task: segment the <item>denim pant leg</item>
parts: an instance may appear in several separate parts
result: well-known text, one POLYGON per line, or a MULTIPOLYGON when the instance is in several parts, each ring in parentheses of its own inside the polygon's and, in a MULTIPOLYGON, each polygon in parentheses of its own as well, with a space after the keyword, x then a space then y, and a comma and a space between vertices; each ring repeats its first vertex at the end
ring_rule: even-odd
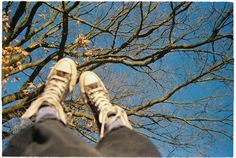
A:
POLYGON ((106 134, 103 139, 99 142, 97 146, 97 150, 99 151, 102 156, 124 157, 160 157, 160 154, 156 147, 146 138, 133 130, 131 130, 125 127, 121 127, 113 130, 106 134))
POLYGON ((45 120, 42 122, 36 123, 32 126, 22 130, 11 138, 9 142, 9 146, 7 148, 3 153, 4 156, 90 156, 88 157, 96 156, 100 156, 96 149, 91 146, 85 142, 79 137, 75 135, 58 120, 45 120))

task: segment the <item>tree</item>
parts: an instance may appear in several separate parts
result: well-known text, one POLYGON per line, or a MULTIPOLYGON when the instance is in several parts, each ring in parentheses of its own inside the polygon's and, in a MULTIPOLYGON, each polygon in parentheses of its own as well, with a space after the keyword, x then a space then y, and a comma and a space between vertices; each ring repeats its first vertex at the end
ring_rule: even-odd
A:
MULTIPOLYGON (((78 74, 86 70, 96 71, 103 79, 111 95, 112 103, 120 106, 125 109, 134 128, 154 142, 158 147, 163 156, 219 156, 218 154, 225 156, 232 156, 233 106, 233 3, 203 3, 181 2, 23 2, 3 2, 2 19, 3 32, 2 47, 2 106, 3 124, 12 118, 20 117, 25 111, 32 101, 38 97, 42 91, 50 66, 58 60, 66 56, 75 60, 77 64, 78 74), (216 143, 226 151, 217 153, 216 143)), ((65 100, 64 110, 67 114, 70 128, 75 130, 91 143, 98 141, 96 126, 93 116, 89 109, 82 101, 79 94, 79 88, 77 85, 75 92, 65 100)), ((3 137, 9 136, 3 132, 3 137)))

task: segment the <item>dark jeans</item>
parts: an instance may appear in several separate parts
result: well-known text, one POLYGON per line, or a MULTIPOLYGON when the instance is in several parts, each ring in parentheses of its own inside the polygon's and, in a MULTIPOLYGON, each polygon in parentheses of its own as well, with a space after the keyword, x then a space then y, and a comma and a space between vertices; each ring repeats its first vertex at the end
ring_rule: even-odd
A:
POLYGON ((113 130, 105 135, 105 136, 98 144, 96 148, 93 147, 85 142, 79 137, 75 135, 58 120, 46 120, 40 123, 36 123, 32 126, 24 129, 10 139, 8 148, 3 152, 4 156, 64 156, 90 156, 88 157, 97 156, 113 156, 126 157, 139 156, 137 157, 146 156, 150 157, 152 156, 159 157, 160 155, 158 151, 152 143, 146 138, 135 132, 124 127, 118 128, 113 130))

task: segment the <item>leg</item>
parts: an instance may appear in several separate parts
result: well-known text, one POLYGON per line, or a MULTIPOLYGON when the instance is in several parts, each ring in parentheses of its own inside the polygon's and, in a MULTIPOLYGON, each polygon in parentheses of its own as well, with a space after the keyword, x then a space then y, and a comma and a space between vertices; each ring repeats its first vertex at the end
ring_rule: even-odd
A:
POLYGON ((154 156, 159 157, 160 155, 158 151, 152 143, 146 138, 140 135, 133 130, 126 113, 123 109, 117 106, 113 106, 110 102, 109 96, 107 91, 104 85, 98 76, 92 72, 88 71, 81 74, 80 78, 80 82, 81 94, 84 99, 90 106, 97 120, 98 127, 100 128, 100 137, 102 138, 97 147, 102 156, 154 156))
POLYGON ((125 127, 121 127, 119 128, 113 129, 113 130, 106 134, 102 140, 98 143, 97 148, 101 155, 106 156, 112 156, 117 157, 115 156, 124 157, 160 157, 160 154, 154 145, 146 138, 142 136, 133 130, 131 130, 125 127))
POLYGON ((75 135, 67 128, 65 126, 61 121, 54 119, 47 119, 41 122, 36 123, 32 126, 24 129, 10 139, 8 148, 3 152, 3 156, 77 156, 99 156, 98 152, 91 146, 83 141, 81 138, 75 135))
POLYGON ((93 148, 75 136, 64 126, 67 124, 65 114, 61 105, 67 93, 72 91, 76 82, 77 78, 77 73, 75 64, 71 59, 65 58, 56 63, 56 64, 50 72, 48 78, 46 82, 44 91, 41 96, 34 101, 30 106, 22 117, 23 118, 29 118, 36 115, 36 124, 22 131, 16 135, 10 140, 10 144, 8 148, 4 153, 5 155, 20 156, 24 155, 31 156, 98 156, 98 152, 93 148))

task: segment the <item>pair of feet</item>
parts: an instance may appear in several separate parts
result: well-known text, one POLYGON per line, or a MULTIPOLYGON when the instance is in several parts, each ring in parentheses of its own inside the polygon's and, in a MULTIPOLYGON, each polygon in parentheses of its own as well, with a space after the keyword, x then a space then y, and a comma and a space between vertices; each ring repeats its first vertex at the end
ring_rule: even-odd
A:
MULTIPOLYGON (((37 113, 42 106, 48 106, 54 109, 58 119, 62 121, 66 125, 66 119, 64 111, 61 103, 63 102, 68 92, 72 92, 76 83, 77 79, 77 72, 76 65, 74 61, 68 58, 63 58, 55 64, 55 65, 51 70, 48 77, 44 91, 40 97, 35 100, 27 110, 24 115, 21 116, 24 118, 29 118, 37 114, 37 113)), ((121 108, 117 106, 113 106, 110 101, 108 92, 100 78, 93 72, 89 71, 81 73, 79 80, 80 87, 81 93, 81 97, 83 98, 84 102, 91 106, 95 115, 98 116, 98 124, 100 124, 100 137, 103 137, 106 129, 106 125, 118 120, 122 126, 132 129, 127 117, 126 112, 121 108)))

